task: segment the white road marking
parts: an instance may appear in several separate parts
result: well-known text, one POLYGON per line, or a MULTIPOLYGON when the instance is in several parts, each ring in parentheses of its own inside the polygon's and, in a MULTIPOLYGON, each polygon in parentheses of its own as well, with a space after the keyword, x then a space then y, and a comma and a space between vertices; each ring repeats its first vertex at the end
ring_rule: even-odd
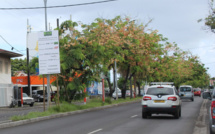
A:
POLYGON ((87 134, 93 134, 102 130, 103 129, 98 129, 89 133, 87 134))
POLYGON ((134 118, 138 116, 139 115, 135 115, 131 116, 131 118, 134 118))

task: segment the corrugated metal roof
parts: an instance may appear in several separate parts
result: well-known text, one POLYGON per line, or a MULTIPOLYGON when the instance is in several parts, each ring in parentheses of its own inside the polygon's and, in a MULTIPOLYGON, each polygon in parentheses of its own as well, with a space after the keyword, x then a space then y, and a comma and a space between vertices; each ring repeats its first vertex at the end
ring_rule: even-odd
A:
POLYGON ((0 50, 0 56, 14 57, 19 57, 24 55, 17 53, 5 50, 1 49, 0 50))

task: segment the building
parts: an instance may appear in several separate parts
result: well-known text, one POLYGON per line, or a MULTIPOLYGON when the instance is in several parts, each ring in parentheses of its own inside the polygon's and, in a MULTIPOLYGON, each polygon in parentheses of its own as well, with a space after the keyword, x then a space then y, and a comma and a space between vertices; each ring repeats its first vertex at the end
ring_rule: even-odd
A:
POLYGON ((11 58, 23 56, 20 54, 8 51, 1 49, 0 50, 0 107, 2 107, 9 106, 11 102, 13 95, 13 84, 11 80, 11 58))
MULTIPOLYGON (((44 84, 43 82, 43 78, 41 76, 35 75, 30 76, 30 91, 28 91, 28 77, 24 74, 22 72, 20 76, 20 74, 17 76, 13 76, 12 78, 12 82, 14 85, 18 85, 18 87, 23 87, 23 92, 27 93, 30 96, 32 96, 32 91, 35 90, 43 90, 43 85, 44 85, 46 90, 47 86, 47 78, 44 78, 44 84)), ((57 89, 58 88, 52 85, 51 84, 53 82, 56 80, 56 77, 51 77, 50 80, 50 84, 51 90, 52 91, 56 91, 57 89)))

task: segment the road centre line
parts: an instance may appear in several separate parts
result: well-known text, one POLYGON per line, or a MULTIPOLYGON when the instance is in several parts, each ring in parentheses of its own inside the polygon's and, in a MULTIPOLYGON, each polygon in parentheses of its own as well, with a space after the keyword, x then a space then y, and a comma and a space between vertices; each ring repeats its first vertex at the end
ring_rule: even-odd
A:
POLYGON ((102 130, 103 129, 98 129, 89 133, 87 134, 93 134, 102 130))
POLYGON ((134 118, 138 116, 139 115, 135 115, 131 116, 131 118, 134 118))

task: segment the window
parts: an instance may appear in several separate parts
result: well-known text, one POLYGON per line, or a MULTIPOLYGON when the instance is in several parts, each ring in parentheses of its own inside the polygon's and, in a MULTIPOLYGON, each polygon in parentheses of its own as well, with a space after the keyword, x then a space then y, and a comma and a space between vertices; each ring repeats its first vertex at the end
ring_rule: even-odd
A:
POLYGON ((180 87, 180 91, 183 92, 191 92, 191 88, 189 87, 180 87))
POLYGON ((0 61, 0 73, 4 72, 3 71, 3 63, 4 62, 0 61))
POLYGON ((149 88, 147 92, 147 94, 152 95, 173 95, 174 93, 172 88, 149 88))

